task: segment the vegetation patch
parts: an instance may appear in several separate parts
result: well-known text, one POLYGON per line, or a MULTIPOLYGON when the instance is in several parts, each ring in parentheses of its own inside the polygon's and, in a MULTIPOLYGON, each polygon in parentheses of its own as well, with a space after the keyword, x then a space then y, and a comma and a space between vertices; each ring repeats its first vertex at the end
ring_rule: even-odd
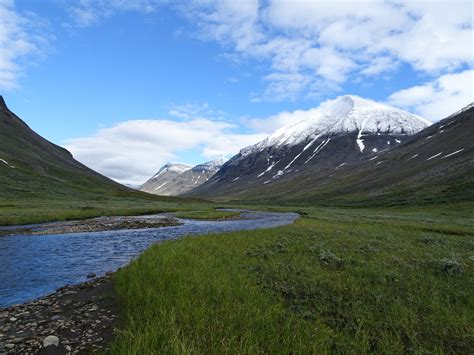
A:
POLYGON ((240 218, 240 212, 232 211, 228 211, 212 209, 207 209, 205 210, 195 210, 179 212, 176 215, 176 217, 184 219, 209 220, 234 220, 240 218))
POLYGON ((374 221, 374 216, 388 213, 380 210, 326 210, 307 208, 305 216, 292 225, 273 229, 238 232, 187 238, 154 246, 128 267, 118 272, 116 279, 116 291, 122 313, 122 326, 112 346, 112 353, 374 353, 469 353, 474 347, 474 301, 472 297, 474 264, 470 259, 474 254, 474 229, 453 215, 447 216, 451 223, 439 223, 443 216, 424 214, 423 225, 443 226, 443 234, 430 235, 422 228, 414 228, 409 211, 391 212, 382 219, 374 221), (424 242, 427 237, 443 242, 424 242), (463 233, 448 233, 462 228, 463 233))

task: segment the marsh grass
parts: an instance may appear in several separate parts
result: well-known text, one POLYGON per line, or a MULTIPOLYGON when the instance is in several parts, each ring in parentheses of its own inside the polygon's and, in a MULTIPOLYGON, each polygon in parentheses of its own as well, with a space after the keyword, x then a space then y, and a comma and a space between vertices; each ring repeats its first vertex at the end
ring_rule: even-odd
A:
POLYGON ((120 354, 169 353, 221 354, 226 353, 468 353, 474 349, 474 300, 471 293, 474 288, 474 228, 445 222, 439 229, 439 216, 426 214, 423 228, 413 228, 414 221, 392 211, 393 216, 374 221, 373 216, 383 212, 355 211, 345 214, 338 210, 322 213, 307 208, 304 216, 293 225, 272 229, 193 237, 157 245, 148 250, 137 260, 116 275, 116 293, 122 312, 121 329, 112 345, 112 352, 120 354), (458 265, 462 265, 462 272, 452 272, 458 265), (424 227, 435 225, 435 233, 424 227))

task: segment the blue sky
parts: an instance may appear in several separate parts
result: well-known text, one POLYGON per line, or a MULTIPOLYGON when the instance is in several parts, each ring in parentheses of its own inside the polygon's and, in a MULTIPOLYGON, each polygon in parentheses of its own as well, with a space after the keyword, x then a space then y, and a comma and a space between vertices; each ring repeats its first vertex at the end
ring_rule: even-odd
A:
POLYGON ((230 156, 246 145, 255 143, 279 127, 304 119, 306 111, 319 105, 322 101, 346 94, 353 94, 396 105, 435 121, 473 101, 473 58, 472 3, 468 1, 427 2, 423 1, 350 1, 343 4, 337 1, 223 1, 201 0, 181 2, 150 0, 20 0, 0 0, 0 91, 10 108, 41 135, 71 150, 76 158, 110 177, 125 183, 141 183, 168 160, 194 164, 222 156, 230 156))

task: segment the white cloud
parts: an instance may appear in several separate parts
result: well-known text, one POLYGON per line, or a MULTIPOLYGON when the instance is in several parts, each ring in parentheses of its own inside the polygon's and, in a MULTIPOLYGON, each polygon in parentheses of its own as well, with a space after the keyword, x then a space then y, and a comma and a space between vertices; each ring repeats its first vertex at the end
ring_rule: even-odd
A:
MULTIPOLYGON (((191 150, 200 154, 202 162, 223 156, 230 157, 244 147, 257 143, 278 129, 319 115, 320 108, 312 108, 305 110, 286 111, 263 118, 245 117, 240 120, 240 127, 226 120, 227 115, 221 111, 213 110, 207 103, 173 106, 168 113, 178 120, 163 119, 157 120, 133 120, 119 123, 111 127, 101 129, 91 136, 69 140, 66 146, 77 159, 94 169, 120 182, 136 185, 142 183, 155 173, 159 167, 169 161, 185 160, 185 153, 191 150), (238 133, 244 128, 254 133, 238 133)), ((430 82, 393 93, 387 101, 391 104, 414 111, 431 120, 436 120, 447 116, 473 101, 473 92, 474 70, 467 70, 457 74, 447 74, 430 82)), ((324 107, 326 101, 319 106, 324 107)))
POLYGON ((349 79, 365 78, 393 71, 402 63, 407 63, 415 70, 431 75, 445 74, 473 64, 473 34, 472 15, 473 5, 471 1, 441 1, 367 0, 363 1, 345 0, 320 1, 304 0, 235 1, 231 0, 196 0, 187 6, 181 6, 182 13, 198 26, 201 38, 220 42, 227 54, 269 62, 268 71, 264 76, 266 87, 263 93, 254 95, 254 100, 269 99, 294 99, 304 96, 313 96, 323 91, 336 90, 349 79))
POLYGON ((31 13, 23 14, 18 13, 15 9, 13 0, 0 0, 0 89, 10 91, 17 90, 20 86, 19 80, 23 73, 25 66, 30 65, 43 56, 46 49, 51 38, 45 29, 46 25, 43 20, 31 13))
POLYGON ((76 23, 80 26, 85 27, 96 24, 102 20, 113 15, 118 12, 129 11, 144 13, 151 13, 156 11, 160 5, 166 2, 166 0, 80 0, 71 7, 72 15, 76 23))
POLYGON ((234 133, 235 126, 226 122, 200 118, 196 118, 183 121, 161 120, 133 120, 119 123, 111 127, 101 129, 91 136, 68 140, 65 146, 80 161, 101 173, 123 183, 134 184, 142 183, 156 172, 160 166, 169 161, 175 161, 183 151, 192 150, 200 151, 204 161, 224 156, 229 157, 237 152, 244 146, 256 143, 264 137, 260 134, 253 134, 247 135, 234 133))
POLYGON ((226 120, 226 113, 222 111, 216 110, 211 108, 208 103, 188 103, 183 105, 174 105, 169 109, 168 114, 171 116, 184 119, 194 119, 198 118, 207 119, 211 118, 213 120, 226 120))
POLYGON ((408 109, 413 110, 422 116, 430 120, 435 121, 446 117, 474 101, 474 70, 467 70, 454 74, 446 74, 433 81, 421 85, 415 86, 395 92, 388 99, 389 103, 408 109))
POLYGON ((318 109, 316 108, 305 110, 296 110, 291 112, 285 111, 270 116, 265 118, 243 118, 242 121, 244 125, 257 132, 262 132, 269 135, 273 133, 280 128, 284 126, 292 125, 303 120, 306 120, 310 117, 314 117, 318 109))

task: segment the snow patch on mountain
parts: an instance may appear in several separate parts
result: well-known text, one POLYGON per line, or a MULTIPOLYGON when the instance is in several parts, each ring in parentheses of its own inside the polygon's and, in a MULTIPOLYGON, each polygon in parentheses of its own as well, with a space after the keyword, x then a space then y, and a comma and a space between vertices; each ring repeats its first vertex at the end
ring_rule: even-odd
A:
POLYGON ((253 146, 242 149, 240 153, 243 156, 271 147, 290 146, 300 144, 308 139, 341 133, 358 132, 357 143, 362 153, 364 149, 363 134, 373 134, 412 135, 431 125, 431 122, 421 117, 394 107, 352 95, 345 95, 332 100, 325 101, 316 109, 308 111, 308 116, 303 120, 295 124, 283 127, 279 129, 267 138, 253 146))
POLYGON ((209 180, 220 168, 225 162, 224 158, 221 158, 194 166, 178 163, 168 163, 161 167, 157 173, 150 179, 146 183, 142 185, 141 190, 147 192, 160 195, 179 195, 185 193, 209 180))
POLYGON ((179 163, 171 163, 169 162, 161 167, 158 171, 151 179, 157 178, 159 176, 167 172, 183 173, 183 172, 192 168, 192 166, 190 165, 179 163))
POLYGON ((202 170, 202 174, 203 173, 210 171, 215 171, 219 170, 222 165, 227 161, 223 158, 219 158, 202 164, 197 165, 192 169, 196 171, 202 170))

